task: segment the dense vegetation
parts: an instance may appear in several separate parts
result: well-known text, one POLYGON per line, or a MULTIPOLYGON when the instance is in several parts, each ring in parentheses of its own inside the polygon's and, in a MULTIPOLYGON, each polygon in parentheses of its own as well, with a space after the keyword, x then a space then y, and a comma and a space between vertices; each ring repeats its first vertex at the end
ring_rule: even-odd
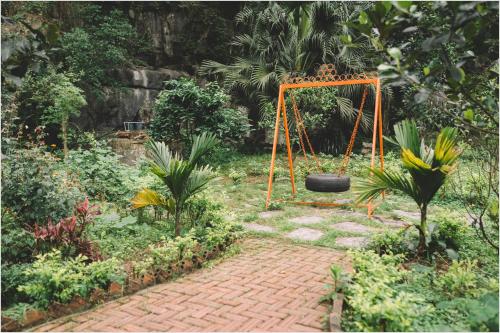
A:
MULTIPOLYGON (((381 218, 389 218, 399 208, 418 209, 421 217, 408 228, 373 236, 366 251, 350 251, 354 270, 350 277, 332 268, 336 291, 346 294, 343 329, 357 331, 437 331, 498 330, 498 166, 498 3, 491 2, 256 2, 223 4, 219 3, 2 2, 2 313, 16 318, 30 308, 44 309, 73 301, 76 297, 91 298, 97 290, 105 290, 115 282, 133 289, 134 281, 167 279, 224 251, 243 233, 237 222, 248 223, 257 220, 262 207, 270 156, 268 149, 274 127, 279 83, 289 77, 314 75, 322 63, 333 63, 338 73, 377 72, 382 81, 384 131, 387 137, 385 171, 370 170, 362 153, 362 142, 371 141, 375 92, 370 85, 351 164, 347 167, 358 203, 390 193, 379 208, 381 218), (164 81, 148 91, 150 105, 149 116, 144 133, 147 154, 133 165, 124 163, 110 145, 110 133, 80 126, 81 117, 87 116, 98 101, 108 101, 110 93, 146 87, 126 86, 113 73, 130 68, 158 73, 177 70, 185 77, 164 81)), ((287 106, 296 101, 324 172, 335 172, 349 140, 364 90, 360 85, 312 90, 300 89, 284 97, 287 106)), ((287 162, 278 158, 275 171, 275 196, 289 199, 287 162)), ((314 244, 338 248, 334 240, 340 236, 325 225, 317 226, 327 234, 314 244)), ((299 149, 298 120, 288 106, 293 151, 299 149)), ((298 157, 294 160, 297 184, 310 173, 306 160, 298 157)), ((295 227, 279 217, 270 225, 285 233, 295 227)), ((299 209, 275 202, 269 208, 295 214, 299 209)), ((314 192, 297 195, 297 199, 316 199, 314 192)), ((364 218, 359 222, 376 228, 378 222, 364 218)))

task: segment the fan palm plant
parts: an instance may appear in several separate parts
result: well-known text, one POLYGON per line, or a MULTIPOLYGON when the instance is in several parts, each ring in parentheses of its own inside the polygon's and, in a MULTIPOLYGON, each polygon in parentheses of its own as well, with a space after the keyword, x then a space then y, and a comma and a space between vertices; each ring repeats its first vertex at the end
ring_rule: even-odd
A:
POLYGON ((200 159, 218 143, 218 139, 213 134, 204 133, 194 137, 193 144, 189 158, 185 161, 178 153, 174 153, 162 142, 149 141, 146 146, 151 158, 150 164, 152 172, 162 180, 169 190, 170 194, 162 194, 149 189, 144 189, 137 193, 131 201, 134 209, 150 206, 155 206, 164 208, 170 213, 174 215, 175 227, 175 235, 179 236, 181 232, 181 215, 185 206, 186 202, 196 194, 202 191, 213 177, 212 169, 209 165, 199 166, 200 159))
POLYGON ((375 198, 385 191, 390 190, 396 190, 402 192, 412 198, 419 207, 421 215, 420 224, 416 226, 419 232, 418 254, 422 254, 425 250, 428 241, 427 210, 429 204, 438 190, 445 182, 448 177, 456 168, 458 158, 461 152, 457 146, 457 130, 452 128, 443 128, 437 138, 434 149, 427 146, 419 136, 416 125, 414 121, 405 120, 395 125, 395 140, 389 140, 401 147, 401 157, 404 169, 408 171, 410 178, 399 172, 385 170, 371 169, 371 177, 367 180, 360 183, 357 189, 358 194, 357 203, 375 198))

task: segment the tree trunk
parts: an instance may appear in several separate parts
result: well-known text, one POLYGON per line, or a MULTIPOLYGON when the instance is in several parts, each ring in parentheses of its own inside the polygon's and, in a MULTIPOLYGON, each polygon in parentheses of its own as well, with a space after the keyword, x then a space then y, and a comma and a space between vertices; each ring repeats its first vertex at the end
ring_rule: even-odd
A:
POLYGON ((61 127, 63 139, 63 145, 64 159, 67 159, 69 151, 68 149, 67 140, 67 128, 68 120, 64 118, 61 124, 61 127))
POLYGON ((420 256, 425 252, 426 248, 427 225, 427 204, 423 204, 420 208, 421 214, 421 220, 419 228, 419 236, 418 255, 420 256))
POLYGON ((175 216, 175 237, 180 236, 181 230, 181 224, 180 220, 181 216, 181 209, 176 203, 175 216))

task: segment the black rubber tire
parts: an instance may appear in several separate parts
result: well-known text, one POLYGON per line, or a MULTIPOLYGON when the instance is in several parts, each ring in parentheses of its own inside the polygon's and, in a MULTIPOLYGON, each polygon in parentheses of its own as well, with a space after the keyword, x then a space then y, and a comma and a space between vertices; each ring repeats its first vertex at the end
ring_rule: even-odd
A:
POLYGON ((341 175, 327 174, 312 174, 307 176, 305 182, 306 189, 316 192, 344 192, 350 190, 350 177, 341 175))

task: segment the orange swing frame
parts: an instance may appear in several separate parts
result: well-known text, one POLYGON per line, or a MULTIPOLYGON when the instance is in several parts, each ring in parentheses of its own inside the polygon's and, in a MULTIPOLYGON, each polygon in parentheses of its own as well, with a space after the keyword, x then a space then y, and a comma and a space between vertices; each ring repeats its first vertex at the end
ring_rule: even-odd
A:
MULTIPOLYGON (((384 169, 383 131, 382 120, 382 106, 381 85, 380 80, 375 73, 346 74, 337 75, 335 68, 332 64, 325 64, 320 67, 316 76, 288 78, 279 87, 279 93, 277 106, 273 145, 271 162, 268 183, 268 188, 266 202, 266 209, 268 208, 271 200, 275 161, 279 135, 280 123, 281 123, 280 114, 283 116, 283 122, 290 174, 290 178, 292 193, 292 198, 297 193, 293 167, 292 148, 290 143, 290 139, 284 95, 287 90, 306 88, 313 88, 352 85, 374 85, 376 90, 371 153, 371 168, 375 168, 375 161, 377 140, 379 144, 380 170, 384 169)), ((341 206, 348 206, 351 204, 347 204, 332 202, 320 202, 292 201, 294 204, 305 205, 334 207, 341 206)), ((365 205, 360 205, 368 208, 367 209, 368 218, 372 216, 375 207, 371 200, 365 205)))

